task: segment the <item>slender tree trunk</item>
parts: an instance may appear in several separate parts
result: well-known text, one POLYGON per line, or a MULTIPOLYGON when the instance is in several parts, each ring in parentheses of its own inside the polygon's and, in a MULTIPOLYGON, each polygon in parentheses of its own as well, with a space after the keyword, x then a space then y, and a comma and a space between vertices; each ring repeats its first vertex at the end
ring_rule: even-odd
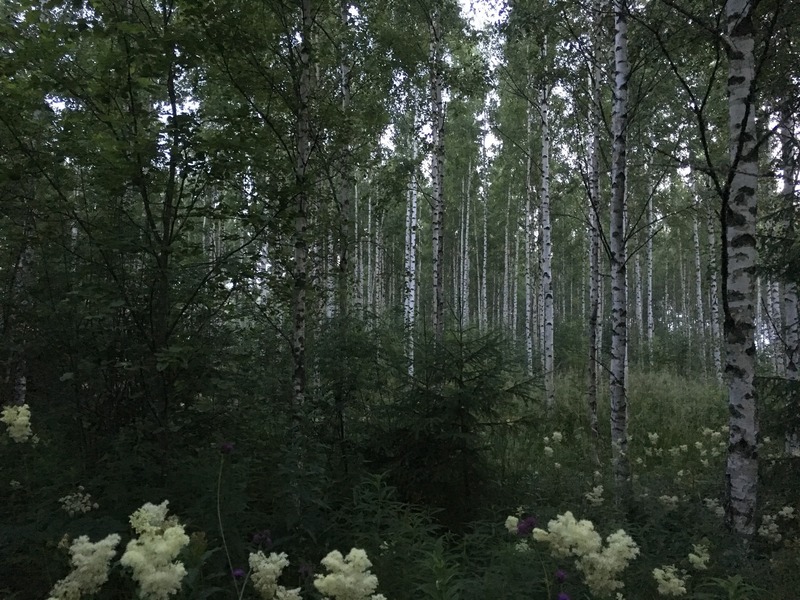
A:
POLYGON ((599 440, 599 430, 597 408, 598 386, 598 369, 599 349, 602 339, 600 331, 601 315, 600 237, 601 205, 599 190, 599 163, 601 108, 602 49, 603 21, 603 0, 592 0, 592 36, 591 79, 592 97, 589 117, 591 133, 588 188, 589 203, 589 293, 588 344, 587 377, 587 404, 590 430, 594 441, 595 462, 599 462, 597 444, 599 440))
POLYGON ((548 94, 546 87, 542 87, 539 96, 539 106, 541 134, 541 223, 542 237, 541 242, 542 258, 541 291, 543 302, 543 339, 545 403, 549 409, 555 404, 554 374, 554 353, 553 349, 554 309, 552 259, 552 248, 550 202, 550 140, 548 94))
POLYGON ((768 328, 770 344, 770 355, 776 375, 781 376, 783 369, 783 342, 781 338, 783 328, 781 306, 781 289, 780 282, 773 280, 768 285, 769 302, 767 311, 769 322, 768 328))
MULTIPOLYGON (((351 67, 349 61, 349 50, 347 42, 343 41, 340 45, 340 83, 341 109, 343 114, 345 142, 340 159, 340 176, 337 193, 339 204, 339 229, 335 249, 336 297, 336 309, 340 315, 347 315, 349 307, 349 295, 351 274, 350 253, 351 241, 353 237, 351 217, 351 202, 354 190, 355 180, 352 165, 352 150, 351 146, 352 130, 350 111, 351 111, 351 67)), ((340 0, 340 18, 345 34, 349 29, 349 1, 340 0)))
MULTIPOLYGON (((410 176, 407 193, 406 235, 405 252, 404 318, 404 324, 406 336, 406 358, 408 365, 408 373, 410 377, 414 377, 414 329, 416 317, 416 289, 417 275, 416 270, 417 258, 418 194, 416 175, 416 169, 410 176)), ((416 165, 416 144, 412 141, 412 162, 416 165)))
POLYGON ((755 75, 752 0, 727 0, 725 10, 727 20, 729 69, 728 94, 730 138, 730 187, 723 201, 722 221, 725 240, 723 255, 723 304, 725 316, 726 366, 729 394, 730 427, 726 474, 726 522, 737 534, 751 536, 755 533, 758 474, 758 427, 756 407, 755 370, 755 332, 754 328, 755 270, 757 264, 756 227, 758 164, 755 115, 754 80, 755 75))
POLYGON ((704 305, 702 283, 701 250, 698 219, 696 213, 693 222, 693 238, 694 248, 695 270, 696 308, 696 313, 695 317, 698 334, 702 363, 703 373, 707 374, 706 365, 707 346, 706 343, 706 323, 704 313, 704 305))
POLYGON ((655 233, 655 229, 652 194, 648 200, 647 215, 648 213, 647 242, 646 248, 647 290, 647 342, 649 366, 652 370, 653 364, 653 346, 655 325, 654 322, 654 302, 653 279, 654 259, 653 250, 653 241, 655 233))
POLYGON ((481 333, 486 333, 488 329, 487 281, 488 273, 488 198, 484 192, 482 201, 483 213, 483 250, 481 276, 480 311, 480 316, 479 320, 481 333))
POLYGON ((519 331, 518 322, 519 279, 520 249, 520 240, 521 236, 519 230, 519 225, 516 218, 513 222, 514 232, 514 256, 511 271, 511 316, 512 338, 516 342, 519 331))
POLYGON ((511 189, 509 186, 508 193, 508 198, 505 227, 503 283, 502 294, 503 299, 502 304, 502 322, 505 328, 510 328, 511 324, 511 269, 512 261, 510 241, 510 224, 512 220, 511 213, 511 189))
POLYGON ((627 307, 625 207, 626 183, 626 136, 628 112, 628 81, 630 73, 628 58, 627 23, 628 11, 625 0, 614 0, 615 32, 615 69, 614 102, 612 118, 613 145, 612 150, 612 183, 610 245, 610 254, 612 297, 612 341, 610 375, 612 464, 615 482, 621 498, 627 498, 630 484, 630 468, 628 456, 628 420, 627 391, 625 377, 625 358, 627 346, 627 307))
POLYGON ((470 320, 470 307, 469 303, 470 297, 470 243, 469 236, 470 232, 471 192, 471 160, 468 165, 467 174, 464 186, 464 200, 463 209, 464 213, 463 224, 461 231, 462 258, 461 269, 461 287, 460 291, 461 303, 461 325, 465 328, 469 326, 470 320))
POLYGON ((530 142, 532 133, 532 123, 533 119, 532 106, 528 102, 527 115, 527 127, 528 151, 526 175, 526 199, 525 232, 526 236, 525 257, 525 333, 527 368, 529 374, 533 374, 534 348, 534 295, 533 268, 535 237, 534 229, 533 198, 534 191, 532 155, 530 142))
POLYGON ((431 177, 433 185, 432 230, 433 252, 432 256, 433 268, 433 326, 435 339, 439 342, 443 341, 444 331, 444 264, 443 260, 444 226, 444 165, 445 143, 444 137, 445 111, 443 96, 444 85, 443 68, 443 51, 440 10, 435 7, 431 15, 430 66, 430 89, 432 140, 433 153, 431 169, 431 177))
POLYGON ((721 339, 719 315, 719 307, 716 258, 716 237, 713 218, 710 208, 707 215, 707 225, 709 264, 709 275, 710 317, 712 345, 712 354, 717 382, 722 385, 723 381, 721 353, 721 339))
MULTIPOLYGON (((784 348, 783 356, 785 377, 789 382, 789 426, 786 431, 785 444, 786 454, 790 456, 800 455, 800 428, 797 423, 800 412, 800 364, 800 326, 798 322, 798 302, 797 283, 793 280, 784 281, 783 303, 784 328, 782 333, 784 348)), ((797 169, 794 151, 796 141, 792 131, 792 116, 789 110, 784 108, 781 113, 781 121, 779 125, 779 135, 781 144, 782 188, 781 193, 784 216, 782 225, 782 233, 785 245, 796 244, 795 219, 797 169)))

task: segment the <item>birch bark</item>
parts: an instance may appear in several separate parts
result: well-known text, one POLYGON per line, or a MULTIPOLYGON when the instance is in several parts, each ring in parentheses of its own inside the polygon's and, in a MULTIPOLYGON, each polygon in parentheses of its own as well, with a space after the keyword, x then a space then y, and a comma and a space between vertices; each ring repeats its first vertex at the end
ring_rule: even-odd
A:
POLYGON ((757 263, 756 225, 758 165, 754 97, 754 29, 752 0, 727 0, 725 5, 728 39, 729 76, 728 83, 730 182, 728 192, 723 198, 722 222, 725 246, 723 253, 723 306, 725 315, 726 371, 728 384, 729 434, 726 474, 726 524, 739 535, 752 536, 755 530, 758 475, 758 428, 754 380, 755 370, 755 271, 757 263))
POLYGON ((444 83, 443 74, 443 49, 441 19, 438 7, 433 9, 431 17, 430 39, 430 89, 432 140, 433 151, 431 169, 433 196, 432 219, 433 305, 433 328, 436 341, 442 342, 444 334, 444 264, 443 260, 444 226, 444 165, 445 143, 444 137, 445 111, 443 96, 444 83))
POLYGON ((626 497, 630 482, 630 468, 628 456, 627 421, 628 413, 625 374, 625 362, 627 339, 626 235, 624 225, 626 178, 626 136, 628 112, 628 81, 630 74, 628 55, 627 24, 628 12, 626 0, 614 0, 615 38, 614 62, 615 66, 614 101, 612 117, 612 180, 610 246, 610 255, 612 298, 612 340, 610 374, 612 467, 614 478, 621 497, 626 497))
POLYGON ((550 196, 550 136, 548 108, 548 91, 544 85, 539 93, 539 103, 541 142, 541 224, 542 237, 541 242, 542 259, 541 288, 543 320, 543 339, 545 403, 549 409, 555 404, 553 335, 554 323, 554 304, 552 276, 552 250, 550 196))

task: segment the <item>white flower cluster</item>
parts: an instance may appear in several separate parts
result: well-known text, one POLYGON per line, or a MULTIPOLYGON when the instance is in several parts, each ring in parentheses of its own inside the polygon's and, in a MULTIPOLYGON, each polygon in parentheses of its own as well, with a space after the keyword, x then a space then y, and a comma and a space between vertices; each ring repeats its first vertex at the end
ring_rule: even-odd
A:
POLYGON ((604 502, 603 494, 604 492, 604 487, 601 485, 597 485, 590 491, 583 495, 592 506, 601 506, 604 502))
POLYGON ((762 518, 762 523, 758 530, 758 535, 772 542, 779 543, 784 537, 780 532, 780 528, 778 524, 778 519, 791 520, 795 518, 795 509, 790 506, 785 506, 780 510, 773 514, 764 514, 762 518))
POLYGON ((680 499, 676 496, 661 495, 657 500, 663 505, 665 509, 670 510, 677 508, 680 499))
POLYGON ((77 492, 65 496, 59 499, 63 509, 71 516, 79 514, 85 514, 94 509, 99 509, 99 503, 93 502, 90 494, 85 492, 84 486, 78 486, 77 492))
POLYGON ((2 414, 0 421, 6 424, 9 436, 17 443, 22 443, 28 440, 32 435, 30 420, 31 415, 29 407, 26 403, 20 406, 7 406, 2 409, 2 414))
POLYGON ((116 551, 116 547, 120 540, 120 535, 113 534, 100 541, 95 543, 90 542, 88 536, 80 536, 70 545, 71 562, 74 568, 67 577, 57 582, 50 592, 49 600, 78 600, 84 595, 89 596, 97 593, 102 585, 107 581, 110 562, 116 551))
POLYGON ((693 544, 693 552, 688 555, 688 559, 693 568, 697 570, 707 570, 707 565, 710 559, 710 554, 708 546, 705 544, 693 544))
POLYGON ((289 590, 277 584, 277 580, 280 576, 283 570, 289 563, 286 553, 277 554, 273 552, 268 557, 260 551, 249 555, 249 563, 251 570, 251 579, 256 590, 264 600, 300 600, 300 588, 289 590))
POLYGON ((653 569, 653 576, 658 586, 658 593, 665 596, 681 596, 687 594, 686 584, 674 565, 668 565, 661 568, 657 568, 653 569))
POLYGON ((704 498, 703 502, 706 508, 715 514, 719 518, 724 517, 725 512, 718 499, 712 498, 704 498))
POLYGON ((140 596, 148 600, 166 600, 169 596, 178 592, 186 572, 184 565, 175 559, 183 547, 189 543, 189 538, 185 533, 183 526, 173 517, 167 518, 167 510, 168 500, 158 505, 147 503, 133 513, 130 518, 130 523, 139 536, 129 542, 119 564, 132 568, 134 578, 140 585, 140 596))
POLYGON ((320 562, 330 572, 326 575, 316 575, 314 585, 323 595, 340 600, 386 600, 382 594, 373 594, 378 584, 377 577, 369 572, 372 565, 363 549, 353 548, 345 558, 339 551, 332 551, 320 562))
POLYGON ((519 521, 518 517, 514 516, 508 516, 505 522, 505 527, 510 534, 515 535, 517 534, 519 521))
POLYGON ((608 536, 604 547, 600 536, 595 530, 591 521, 583 520, 577 521, 570 511, 548 522, 548 530, 534 529, 533 536, 535 540, 548 543, 553 554, 558 557, 575 557, 577 569, 582 572, 587 585, 594 594, 602 595, 611 593, 625 585, 617 579, 621 573, 640 552, 637 545, 628 534, 620 530, 608 536))

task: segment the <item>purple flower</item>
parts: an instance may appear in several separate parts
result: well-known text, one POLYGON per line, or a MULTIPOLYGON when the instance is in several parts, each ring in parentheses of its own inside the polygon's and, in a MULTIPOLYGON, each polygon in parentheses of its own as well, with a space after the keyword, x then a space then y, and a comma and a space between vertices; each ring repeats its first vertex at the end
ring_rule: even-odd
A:
POLYGON ((564 583, 567 578, 567 574, 563 569, 559 569, 555 572, 554 576, 557 582, 560 583, 564 583))
POLYGON ((558 597, 557 595, 557 600, 571 600, 569 595, 565 592, 561 591, 563 592, 559 592, 558 597))
POLYGON ((232 570, 232 576, 236 579, 240 579, 244 577, 245 577, 246 573, 243 568, 236 568, 232 570))
POLYGON ((253 534, 252 539, 252 543, 256 545, 264 547, 268 549, 272 547, 271 533, 269 529, 264 529, 266 530, 259 531, 253 534))
POLYGON ((532 516, 529 516, 520 521, 517 526, 517 534, 521 536, 525 536, 530 535, 537 524, 536 518, 532 516))
POLYGON ((224 442, 220 445, 220 449, 221 453, 226 454, 230 454, 234 449, 234 444, 233 442, 227 441, 228 442, 224 442))
POLYGON ((314 574, 314 569, 313 565, 305 561, 301 561, 298 571, 299 575, 303 578, 311 578, 314 574))

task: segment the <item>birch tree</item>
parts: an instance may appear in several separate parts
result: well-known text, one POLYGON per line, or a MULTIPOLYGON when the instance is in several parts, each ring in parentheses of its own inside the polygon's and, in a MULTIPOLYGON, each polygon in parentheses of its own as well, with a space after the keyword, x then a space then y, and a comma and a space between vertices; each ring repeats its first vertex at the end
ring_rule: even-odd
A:
POLYGON ((738 534, 750 536, 754 533, 758 477, 758 425, 756 413, 755 364, 755 268, 757 263, 756 224, 758 164, 755 115, 754 80, 755 76, 753 4, 751 0, 726 0, 725 15, 727 25, 729 142, 730 171, 728 193, 723 196, 722 221, 725 244, 723 251, 723 304, 725 320, 726 373, 728 382, 729 434, 726 474, 726 495, 725 518, 727 524, 738 534))
POLYGON ((626 496, 630 477, 627 431, 628 423, 627 391, 625 377, 625 360, 627 345, 627 299, 625 210, 626 180, 626 142, 628 114, 628 82, 630 75, 627 32, 628 8, 625 0, 614 0, 615 39, 614 62, 615 66, 614 97, 612 120, 612 183, 610 239, 609 243, 612 293, 612 338, 610 376, 611 414, 611 441, 614 479, 622 496, 626 496))
POLYGON ((432 153, 431 161, 432 199, 432 225, 433 325, 435 339, 440 342, 444 339, 444 254, 443 250, 444 240, 444 163, 445 145, 444 132, 445 120, 443 56, 444 50, 440 6, 434 6, 430 16, 429 74, 432 153))

